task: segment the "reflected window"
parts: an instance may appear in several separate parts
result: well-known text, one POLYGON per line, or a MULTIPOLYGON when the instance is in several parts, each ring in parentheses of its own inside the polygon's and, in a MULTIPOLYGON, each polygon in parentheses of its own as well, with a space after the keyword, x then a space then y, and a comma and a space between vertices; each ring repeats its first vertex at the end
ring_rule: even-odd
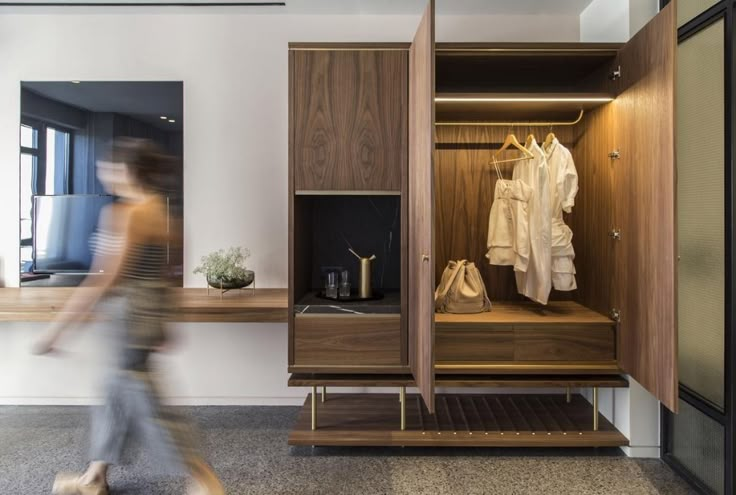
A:
POLYGON ((46 127, 46 134, 45 187, 44 191, 45 195, 53 195, 66 193, 65 187, 68 169, 69 169, 70 141, 70 133, 62 131, 52 127, 46 127))

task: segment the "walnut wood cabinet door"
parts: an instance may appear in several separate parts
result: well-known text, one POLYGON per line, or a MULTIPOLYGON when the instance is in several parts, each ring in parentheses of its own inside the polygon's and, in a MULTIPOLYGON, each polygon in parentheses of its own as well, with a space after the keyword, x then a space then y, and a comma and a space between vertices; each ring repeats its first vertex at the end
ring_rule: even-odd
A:
POLYGON ((620 311, 619 336, 621 368, 647 389, 672 411, 676 411, 678 394, 676 309, 675 174, 674 83, 675 77, 676 31, 674 4, 670 3, 620 50, 616 64, 621 67, 621 77, 613 84, 616 92, 614 139, 621 158, 614 163, 616 178, 614 221, 621 232, 620 240, 614 241, 616 251, 614 273, 613 307, 620 311))
POLYGON ((434 279, 433 240, 434 206, 433 188, 434 132, 434 0, 430 0, 422 18, 409 52, 409 149, 408 188, 409 204, 408 251, 409 293, 408 304, 409 364, 417 386, 429 411, 434 413, 434 306, 433 299, 434 279))
POLYGON ((302 191, 400 191, 402 166, 406 162, 407 146, 408 53, 405 49, 345 49, 291 50, 292 129, 295 190, 302 191))

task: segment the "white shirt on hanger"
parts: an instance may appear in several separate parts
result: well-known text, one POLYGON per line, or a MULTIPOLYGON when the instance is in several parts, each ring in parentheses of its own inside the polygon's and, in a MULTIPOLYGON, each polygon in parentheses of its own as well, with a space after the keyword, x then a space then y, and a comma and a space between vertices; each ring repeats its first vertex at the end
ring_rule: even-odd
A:
POLYGON ((530 253, 529 264, 526 272, 515 270, 517 289, 519 293, 541 304, 547 304, 552 285, 551 234, 551 209, 549 175, 549 168, 544 151, 532 137, 531 144, 525 147, 534 154, 534 158, 519 161, 514 165, 513 180, 520 180, 529 185, 533 192, 532 196, 529 202, 529 221, 530 253))
POLYGON ((570 228, 564 223, 563 212, 570 213, 574 204, 575 197, 578 191, 578 176, 571 153, 555 138, 545 149, 546 156, 549 169, 549 182, 551 206, 551 245, 552 267, 552 283, 555 290, 568 291, 577 289, 573 259, 575 255, 572 243, 573 234, 570 228))

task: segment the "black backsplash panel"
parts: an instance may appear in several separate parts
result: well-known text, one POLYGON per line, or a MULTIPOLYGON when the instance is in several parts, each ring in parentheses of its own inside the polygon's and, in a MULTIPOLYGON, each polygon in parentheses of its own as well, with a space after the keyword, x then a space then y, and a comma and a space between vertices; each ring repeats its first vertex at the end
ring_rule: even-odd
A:
POLYGON ((380 290, 395 290, 400 288, 401 231, 400 222, 400 196, 316 196, 308 198, 312 205, 312 227, 313 245, 312 272, 312 288, 319 289, 324 287, 324 267, 342 267, 350 272, 350 280, 354 289, 358 286, 359 274, 359 260, 348 251, 349 246, 360 255, 368 257, 375 253, 372 269, 372 288, 380 290))

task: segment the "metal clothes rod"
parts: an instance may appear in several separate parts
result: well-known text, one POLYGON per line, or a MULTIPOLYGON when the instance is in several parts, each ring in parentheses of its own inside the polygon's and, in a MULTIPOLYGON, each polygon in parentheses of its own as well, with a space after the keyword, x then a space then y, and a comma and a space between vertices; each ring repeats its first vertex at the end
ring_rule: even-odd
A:
POLYGON ((568 122, 435 122, 435 126, 487 126, 510 127, 544 127, 567 126, 571 126, 579 123, 582 119, 585 111, 581 109, 579 114, 576 120, 568 122))

